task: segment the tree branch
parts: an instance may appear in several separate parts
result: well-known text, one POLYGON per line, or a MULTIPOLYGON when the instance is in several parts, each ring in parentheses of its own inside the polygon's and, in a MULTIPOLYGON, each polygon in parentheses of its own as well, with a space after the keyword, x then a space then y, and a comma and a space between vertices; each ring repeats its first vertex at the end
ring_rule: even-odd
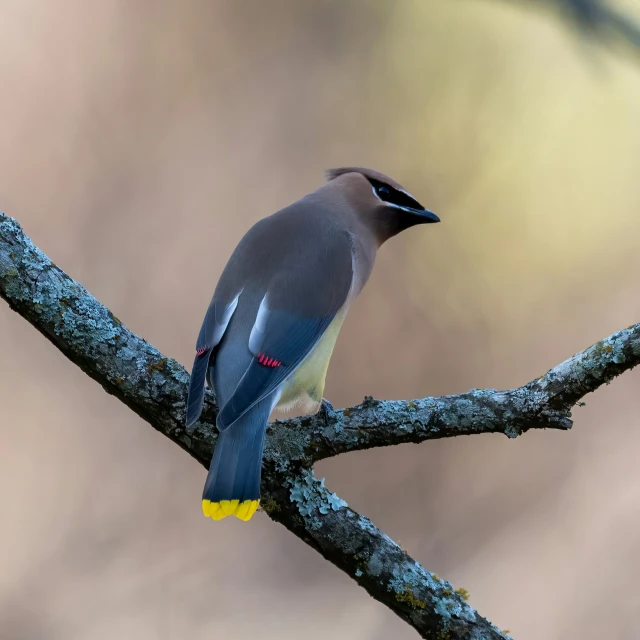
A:
POLYGON ((476 390, 461 394, 404 401, 379 401, 369 397, 360 405, 335 412, 326 419, 306 416, 275 424, 273 436, 281 440, 280 429, 295 429, 296 439, 304 436, 304 449, 297 454, 305 465, 346 452, 403 443, 415 443, 441 438, 482 433, 503 433, 512 439, 531 429, 548 428, 566 430, 572 428, 571 409, 583 397, 640 363, 640 322, 616 333, 569 358, 540 377, 517 389, 498 391, 492 389, 476 390))
MULTIPOLYGON (((503 640, 508 637, 474 611, 448 584, 426 570, 366 518, 356 513, 314 477, 309 467, 317 460, 346 451, 469 433, 502 432, 511 436, 536 427, 570 428, 570 408, 578 399, 640 361, 640 325, 635 325, 582 352, 520 389, 502 392, 491 390, 405 402, 378 402, 369 398, 361 405, 332 414, 276 422, 270 431, 265 450, 262 493, 262 509, 358 582, 372 597, 387 605, 425 638, 455 640, 503 640)), ((114 315, 52 262, 28 239, 16 221, 0 213, 0 296, 90 376, 207 468, 216 442, 215 418, 217 410, 213 396, 207 393, 203 415, 192 435, 183 428, 188 376, 183 367, 128 330, 114 315)))

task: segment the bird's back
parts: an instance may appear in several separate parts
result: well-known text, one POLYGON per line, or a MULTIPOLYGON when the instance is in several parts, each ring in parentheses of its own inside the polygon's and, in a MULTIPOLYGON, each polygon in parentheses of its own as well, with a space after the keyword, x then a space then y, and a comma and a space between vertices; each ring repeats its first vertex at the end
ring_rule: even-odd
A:
POLYGON ((254 326, 260 305, 268 291, 270 308, 296 313, 299 317, 314 317, 322 315, 329 306, 341 307, 344 301, 338 288, 323 286, 327 281, 340 282, 346 275, 335 270, 344 269, 345 259, 335 259, 338 252, 344 253, 346 247, 350 247, 349 230, 335 211, 307 196, 296 203, 256 223, 244 236, 233 253, 221 276, 214 297, 226 301, 232 299, 241 291, 236 309, 215 354, 214 386, 219 405, 223 407, 232 395, 254 356, 249 348, 249 337, 254 326))

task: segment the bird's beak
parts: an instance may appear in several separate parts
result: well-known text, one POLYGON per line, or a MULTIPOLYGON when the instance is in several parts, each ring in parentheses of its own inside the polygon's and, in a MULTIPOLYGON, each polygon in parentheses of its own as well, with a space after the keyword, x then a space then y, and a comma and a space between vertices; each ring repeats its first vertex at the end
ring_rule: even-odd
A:
POLYGON ((430 211, 425 209, 426 210, 416 210, 416 212, 420 217, 422 223, 435 223, 440 222, 440 218, 434 213, 430 211))

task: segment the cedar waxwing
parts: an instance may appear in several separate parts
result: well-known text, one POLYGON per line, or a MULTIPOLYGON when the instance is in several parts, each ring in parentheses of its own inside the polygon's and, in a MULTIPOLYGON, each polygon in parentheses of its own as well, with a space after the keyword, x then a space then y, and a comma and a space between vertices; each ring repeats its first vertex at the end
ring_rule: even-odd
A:
POLYGON ((326 372, 339 331, 349 307, 369 278, 378 248, 387 239, 416 224, 439 222, 438 216, 422 207, 400 184, 376 171, 362 168, 340 168, 327 171, 327 183, 299 201, 256 223, 242 238, 221 275, 199 333, 189 389, 186 418, 187 428, 197 421, 202 411, 205 380, 216 395, 219 409, 217 424, 220 433, 204 488, 202 502, 203 514, 216 520, 232 515, 249 521, 259 505, 262 458, 268 419, 274 407, 285 410, 298 405, 305 413, 317 412, 321 408, 326 372))

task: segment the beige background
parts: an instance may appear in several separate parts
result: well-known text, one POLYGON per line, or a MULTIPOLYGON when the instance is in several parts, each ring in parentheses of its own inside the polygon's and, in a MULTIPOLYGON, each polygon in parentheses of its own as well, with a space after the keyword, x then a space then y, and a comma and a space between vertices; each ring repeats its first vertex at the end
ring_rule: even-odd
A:
MULTIPOLYGON (((329 373, 326 395, 337 407, 355 404, 367 393, 380 398, 408 398, 522 384, 590 343, 640 319, 640 186, 640 64, 623 53, 585 44, 552 14, 504 2, 421 0, 302 1, 122 0, 6 0, 0 4, 0 209, 17 218, 39 246, 129 326, 188 367, 199 324, 218 276, 237 240, 252 223, 321 185, 324 168, 355 163, 390 173, 442 217, 442 224, 405 233, 384 247, 368 287, 345 323, 329 373)), ((248 525, 232 519, 214 525, 199 513, 204 470, 69 363, 25 322, 0 303, 0 639, 354 638, 359 639, 414 638, 414 632, 341 573, 262 513, 248 525)), ((472 605, 519 640, 640 639, 638 576, 640 569, 640 372, 632 372, 586 400, 571 433, 539 432, 511 441, 496 434, 342 456, 318 466, 329 487, 405 546, 425 566, 470 592, 472 605)), ((624 7, 640 18, 640 2, 628 0, 624 7)))

